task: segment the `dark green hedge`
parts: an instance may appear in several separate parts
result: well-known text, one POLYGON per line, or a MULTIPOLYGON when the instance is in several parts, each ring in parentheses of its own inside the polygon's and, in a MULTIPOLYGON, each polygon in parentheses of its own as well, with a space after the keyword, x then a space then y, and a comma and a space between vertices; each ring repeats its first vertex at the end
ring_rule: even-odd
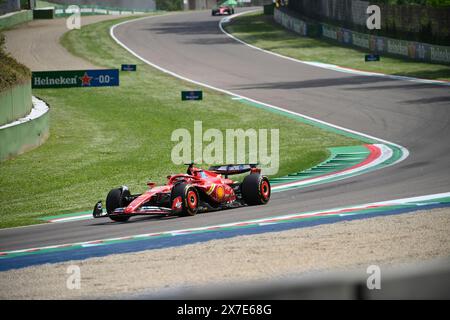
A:
POLYGON ((423 5, 440 7, 441 6, 450 6, 450 0, 373 0, 369 2, 376 4, 377 3, 389 4, 404 5, 423 5))
POLYGON ((156 6, 157 10, 171 11, 175 11, 180 10, 183 8, 183 0, 156 0, 156 6))
POLYGON ((0 92, 10 88, 18 84, 22 84, 30 80, 31 74, 30 70, 25 66, 19 63, 8 54, 5 50, 5 40, 4 35, 0 32, 0 92))

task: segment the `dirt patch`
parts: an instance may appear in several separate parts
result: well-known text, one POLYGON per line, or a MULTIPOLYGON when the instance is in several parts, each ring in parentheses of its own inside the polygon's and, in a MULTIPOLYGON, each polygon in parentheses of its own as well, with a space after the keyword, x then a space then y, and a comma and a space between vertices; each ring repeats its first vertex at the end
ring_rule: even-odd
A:
POLYGON ((189 287, 214 283, 229 283, 245 280, 271 280, 288 275, 303 274, 314 271, 341 270, 363 267, 373 264, 387 266, 450 256, 450 209, 437 209, 430 211, 351 221, 300 229, 249 236, 241 236, 224 240, 219 240, 173 248, 153 250, 136 253, 115 255, 78 261, 32 267, 0 273, 0 299, 49 299, 95 297, 101 297, 114 294, 135 293, 141 290, 152 291, 183 286, 189 287), (78 265, 81 270, 81 290, 67 290, 66 283, 68 276, 66 268, 70 265, 78 265))

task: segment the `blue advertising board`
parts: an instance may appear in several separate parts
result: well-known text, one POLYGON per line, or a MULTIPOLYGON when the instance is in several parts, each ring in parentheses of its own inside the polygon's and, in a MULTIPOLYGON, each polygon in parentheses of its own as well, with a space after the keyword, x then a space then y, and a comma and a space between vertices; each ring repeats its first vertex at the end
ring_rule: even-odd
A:
POLYGON ((106 69, 104 70, 98 70, 54 71, 32 72, 32 88, 58 88, 81 87, 92 87, 115 86, 119 86, 119 69, 106 69))
POLYGON ((137 65, 131 64, 122 64, 121 67, 121 71, 137 71, 137 65))
POLYGON ((368 62, 376 61, 380 61, 380 56, 375 54, 370 54, 365 56, 365 61, 368 62))
POLYGON ((202 100, 203 98, 203 92, 201 91, 182 91, 181 95, 183 101, 192 100, 202 100))

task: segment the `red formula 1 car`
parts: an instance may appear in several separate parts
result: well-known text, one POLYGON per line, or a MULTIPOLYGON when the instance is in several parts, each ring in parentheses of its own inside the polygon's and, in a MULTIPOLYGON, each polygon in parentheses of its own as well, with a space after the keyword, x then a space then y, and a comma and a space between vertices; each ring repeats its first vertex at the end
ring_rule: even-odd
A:
POLYGON ((271 188, 268 178, 262 175, 260 170, 255 164, 214 166, 205 171, 190 164, 186 173, 167 176, 168 180, 167 185, 157 186, 151 182, 147 183, 149 190, 142 194, 132 195, 126 186, 114 189, 109 192, 106 199, 106 210, 104 214, 101 200, 95 205, 93 213, 94 218, 108 217, 114 221, 125 222, 132 216, 141 215, 185 215, 192 216, 197 213, 251 205, 260 205, 265 204, 270 200, 271 188), (242 182, 236 182, 228 178, 229 175, 241 174, 249 172, 242 182))
POLYGON ((218 7, 216 7, 212 9, 212 16, 221 15, 230 15, 234 14, 234 8, 231 6, 225 5, 221 5, 218 7))

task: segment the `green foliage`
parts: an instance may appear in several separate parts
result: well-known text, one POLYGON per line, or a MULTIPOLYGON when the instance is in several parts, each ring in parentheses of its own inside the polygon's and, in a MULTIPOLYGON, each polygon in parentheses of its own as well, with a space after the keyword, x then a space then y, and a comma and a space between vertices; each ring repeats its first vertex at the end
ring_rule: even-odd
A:
POLYGON ((170 11, 174 11, 181 10, 183 7, 183 0, 156 0, 156 8, 159 10, 170 11))
POLYGON ((19 63, 8 54, 5 49, 5 39, 4 35, 0 32, 0 92, 12 87, 15 85, 20 84, 30 80, 31 74, 29 69, 25 66, 19 63))
POLYGON ((21 9, 30 9, 29 6, 29 1, 27 0, 20 0, 20 5, 21 9))
POLYGON ((450 0, 375 0, 370 2, 375 4, 380 3, 394 5, 422 5, 438 7, 446 6, 450 6, 450 0))

